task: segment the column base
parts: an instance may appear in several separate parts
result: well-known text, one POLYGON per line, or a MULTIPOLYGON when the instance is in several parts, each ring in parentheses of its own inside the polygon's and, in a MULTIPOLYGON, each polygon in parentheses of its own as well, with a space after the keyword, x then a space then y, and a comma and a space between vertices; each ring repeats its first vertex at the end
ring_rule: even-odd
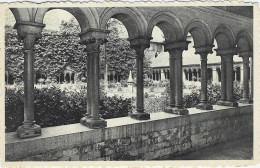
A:
POLYGON ((225 104, 226 100, 220 100, 216 102, 216 105, 225 106, 225 104))
POLYGON ((253 100, 243 98, 238 101, 240 103, 248 104, 252 104, 253 102, 253 100))
POLYGON ((137 113, 133 113, 129 116, 132 118, 139 120, 149 120, 150 118, 150 114, 146 113, 145 113, 135 112, 137 113))
POLYGON ((174 114, 183 115, 188 115, 189 113, 187 109, 180 108, 176 107, 168 107, 165 111, 165 112, 174 114))
POLYGON ((168 113, 172 113, 172 109, 176 108, 173 106, 168 106, 170 107, 166 107, 165 112, 168 113))
POLYGON ((205 103, 199 103, 196 107, 197 109, 208 110, 212 110, 213 108, 213 106, 209 104, 205 103))
POLYGON ((88 117, 84 117, 82 118, 81 118, 80 122, 81 124, 93 129, 95 129, 107 127, 107 121, 105 121, 105 120, 101 118, 97 120, 98 119, 86 118, 88 117))
POLYGON ((221 101, 219 101, 215 104, 223 106, 236 107, 238 106, 238 103, 237 102, 227 101, 219 100, 221 101))
POLYGON ((40 126, 36 124, 31 124, 33 125, 23 125, 19 127, 18 126, 17 133, 20 139, 21 138, 26 138, 40 136, 42 135, 41 131, 41 127, 40 126))

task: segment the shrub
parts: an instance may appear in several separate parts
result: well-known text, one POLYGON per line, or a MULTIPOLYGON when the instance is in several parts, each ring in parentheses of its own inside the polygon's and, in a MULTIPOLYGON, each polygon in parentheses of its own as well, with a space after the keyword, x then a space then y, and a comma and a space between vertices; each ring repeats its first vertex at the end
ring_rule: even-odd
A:
POLYGON ((127 80, 121 80, 120 82, 122 87, 127 87, 128 85, 127 84, 127 80))
POLYGON ((153 86, 153 80, 151 79, 145 78, 144 81, 144 86, 147 87, 153 86))
POLYGON ((101 101, 100 106, 100 110, 102 117, 102 118, 106 119, 113 118, 123 117, 127 116, 129 112, 130 112, 132 107, 131 106, 131 99, 124 99, 121 97, 114 96, 112 97, 104 97, 101 101))
MULTIPOLYGON (((42 127, 46 127, 78 123, 83 116, 87 111, 87 91, 83 86, 79 91, 67 90, 68 89, 62 90, 54 85, 49 87, 36 88, 34 93, 35 97, 34 108, 35 106, 35 119, 36 123, 42 127)), ((23 109, 24 105, 23 100, 24 97, 23 88, 16 89, 12 88, 6 88, 5 109, 5 114, 6 132, 16 131, 17 127, 21 125, 23 121, 23 109)), ((127 116, 132 107, 131 106, 131 99, 124 99, 120 97, 107 97, 101 90, 101 98, 100 107, 102 118, 108 119, 109 118, 114 118, 127 116)))
POLYGON ((116 88, 118 86, 114 83, 110 82, 108 84, 108 88, 116 88))
POLYGON ((149 96, 150 95, 146 92, 145 91, 144 98, 148 98, 149 96))

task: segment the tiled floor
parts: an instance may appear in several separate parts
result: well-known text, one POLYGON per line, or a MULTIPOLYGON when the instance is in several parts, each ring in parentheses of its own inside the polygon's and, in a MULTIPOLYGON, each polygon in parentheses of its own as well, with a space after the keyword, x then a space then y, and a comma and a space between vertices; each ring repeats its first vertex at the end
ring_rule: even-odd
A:
POLYGON ((217 144, 213 146, 202 149, 192 152, 176 157, 172 158, 174 160, 248 160, 253 159, 253 138, 251 137, 246 137, 248 138, 243 138, 234 141, 221 144, 217 144))

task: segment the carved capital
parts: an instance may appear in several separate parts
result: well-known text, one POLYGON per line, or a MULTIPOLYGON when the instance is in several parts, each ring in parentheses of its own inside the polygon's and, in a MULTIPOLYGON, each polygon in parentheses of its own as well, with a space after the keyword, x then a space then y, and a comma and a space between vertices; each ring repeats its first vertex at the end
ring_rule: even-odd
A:
POLYGON ((142 36, 140 37, 129 39, 131 48, 133 48, 136 52, 138 60, 139 59, 143 59, 144 55, 144 51, 145 49, 150 47, 150 40, 153 38, 145 36, 142 36))
POLYGON ((34 48, 35 41, 36 41, 42 37, 42 33, 41 35, 42 30, 45 26, 44 24, 33 22, 28 22, 20 21, 15 24, 14 28, 17 29, 18 36, 20 40, 23 40, 24 44, 24 49, 26 50, 30 50, 34 48))
POLYGON ((232 57, 237 54, 237 48, 233 48, 229 49, 220 49, 222 50, 218 49, 215 49, 215 50, 217 53, 217 55, 222 57, 222 56, 226 57, 224 56, 232 56, 232 57))
POLYGON ((83 43, 81 40, 81 43, 86 45, 86 49, 84 50, 88 53, 86 54, 99 53, 100 51, 100 46, 107 41, 105 40, 107 39, 98 39, 92 38, 94 39, 89 39, 84 41, 83 43))
POLYGON ((79 34, 81 41, 81 43, 85 44, 94 39, 98 39, 105 40, 110 31, 109 30, 101 29, 97 29, 91 28, 79 34))
POLYGON ((171 42, 171 43, 169 42, 165 44, 164 50, 170 52, 176 50, 178 50, 182 52, 183 50, 187 50, 188 48, 188 44, 191 42, 189 41, 181 41, 177 42, 171 42))
POLYGON ((206 54, 207 55, 213 53, 212 48, 215 46, 213 45, 206 45, 208 46, 194 47, 195 49, 195 54, 198 54, 203 55, 201 54, 205 55, 206 54))

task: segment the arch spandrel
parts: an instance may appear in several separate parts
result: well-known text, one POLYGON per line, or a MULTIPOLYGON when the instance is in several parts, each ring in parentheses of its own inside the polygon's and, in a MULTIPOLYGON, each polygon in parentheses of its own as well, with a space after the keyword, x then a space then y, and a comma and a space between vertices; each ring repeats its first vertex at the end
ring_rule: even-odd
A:
MULTIPOLYGON (((235 36, 231 28, 226 25, 222 25, 224 24, 220 25, 219 25, 216 29, 214 33, 214 38, 216 39, 218 47, 218 49, 230 49, 235 47, 235 36)), ((215 39, 212 39, 212 43, 213 41, 215 39)))
POLYGON ((82 32, 83 32, 90 28, 98 28, 98 24, 99 20, 98 14, 95 9, 96 8, 38 8, 38 9, 35 15, 35 22, 37 22, 42 23, 45 15, 47 11, 54 9, 61 9, 66 11, 73 15, 75 17, 79 24, 82 32))
POLYGON ((153 16, 148 26, 147 35, 151 37, 152 33, 154 27, 157 26, 161 29, 164 34, 165 38, 165 41, 173 42, 176 41, 183 41, 184 29, 180 21, 173 13, 169 12, 159 12, 153 16))
POLYGON ((128 32, 129 38, 132 38, 140 36, 145 36, 146 34, 147 23, 144 17, 138 9, 134 7, 108 7, 103 10, 100 15, 100 24, 99 24, 101 29, 106 29, 106 26, 109 19, 112 18, 118 19, 119 21, 123 23, 123 24, 126 28, 128 32))
POLYGON ((194 41, 194 45, 195 47, 199 47, 203 46, 212 45, 212 39, 213 37, 212 32, 208 24, 203 21, 199 19, 192 19, 188 24, 185 30, 184 37, 186 38, 189 32, 192 36, 194 41))

